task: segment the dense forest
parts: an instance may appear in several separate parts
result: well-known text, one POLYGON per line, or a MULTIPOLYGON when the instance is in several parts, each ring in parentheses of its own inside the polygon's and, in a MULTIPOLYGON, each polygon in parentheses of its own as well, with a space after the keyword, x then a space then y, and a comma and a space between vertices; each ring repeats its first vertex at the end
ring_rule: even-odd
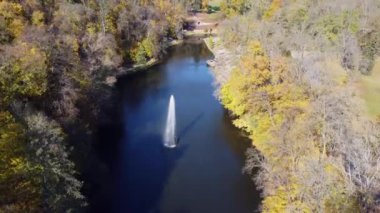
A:
MULTIPOLYGON (((380 190, 380 151, 379 113, 368 108, 374 100, 363 101, 362 79, 371 77, 378 62, 377 58, 380 46, 380 2, 375 0, 357 1, 338 0, 332 1, 295 0, 247 1, 226 1, 221 9, 229 17, 221 26, 219 36, 206 40, 216 55, 214 71, 218 86, 218 95, 224 106, 232 112, 235 125, 248 133, 255 148, 247 153, 246 172, 260 170, 255 177, 258 186, 262 188, 264 198, 261 211, 267 212, 380 212, 379 202, 380 190)), ((369 90, 365 92, 376 94, 376 90, 369 90)))
POLYGON ((161 58, 170 41, 181 38, 182 21, 186 8, 192 6, 192 2, 162 0, 152 1, 134 0, 85 0, 81 1, 61 0, 56 1, 42 0, 28 0, 24 1, 0 0, 0 7, 0 212, 63 212, 79 209, 87 205, 82 191, 83 181, 79 179, 78 169, 72 158, 73 147, 82 145, 70 143, 68 137, 78 130, 90 134, 99 117, 100 108, 106 103, 110 94, 106 82, 107 76, 116 76, 120 67, 129 67, 135 64, 142 64, 153 58, 161 58))

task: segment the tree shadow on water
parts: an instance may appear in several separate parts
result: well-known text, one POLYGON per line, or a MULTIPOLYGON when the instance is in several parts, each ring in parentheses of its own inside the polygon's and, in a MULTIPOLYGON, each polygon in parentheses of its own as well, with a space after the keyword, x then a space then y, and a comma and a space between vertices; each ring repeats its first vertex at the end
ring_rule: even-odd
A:
POLYGON ((128 146, 124 153, 125 155, 124 163, 122 165, 120 177, 115 185, 117 194, 114 207, 113 212, 139 212, 144 213, 159 212, 159 201, 160 203, 162 193, 173 169, 175 169, 177 160, 181 158, 187 149, 187 145, 179 144, 175 149, 170 149, 163 146, 161 135, 145 135, 137 141, 129 141, 132 145, 128 146))
POLYGON ((204 115, 204 112, 201 113, 197 116, 188 124, 181 130, 178 136, 178 139, 180 143, 181 138, 183 138, 197 123, 201 120, 204 115))

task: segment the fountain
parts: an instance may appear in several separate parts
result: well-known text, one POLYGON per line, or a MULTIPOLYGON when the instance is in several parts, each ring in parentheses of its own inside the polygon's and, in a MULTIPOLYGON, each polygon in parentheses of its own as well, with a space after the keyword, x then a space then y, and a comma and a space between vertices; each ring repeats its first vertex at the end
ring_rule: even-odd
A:
POLYGON ((167 120, 164 135, 164 145, 169 148, 175 148, 176 146, 176 142, 175 129, 176 125, 175 108, 175 100, 173 95, 171 95, 168 108, 167 120))

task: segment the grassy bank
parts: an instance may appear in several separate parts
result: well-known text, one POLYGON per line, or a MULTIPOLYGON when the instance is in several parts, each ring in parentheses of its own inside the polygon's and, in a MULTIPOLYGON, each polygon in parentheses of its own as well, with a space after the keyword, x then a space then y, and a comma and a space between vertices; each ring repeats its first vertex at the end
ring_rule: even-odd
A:
POLYGON ((361 78, 359 85, 359 90, 362 98, 365 100, 367 107, 369 115, 374 118, 379 118, 380 114, 380 58, 377 58, 373 69, 370 73, 369 75, 363 75, 361 78))

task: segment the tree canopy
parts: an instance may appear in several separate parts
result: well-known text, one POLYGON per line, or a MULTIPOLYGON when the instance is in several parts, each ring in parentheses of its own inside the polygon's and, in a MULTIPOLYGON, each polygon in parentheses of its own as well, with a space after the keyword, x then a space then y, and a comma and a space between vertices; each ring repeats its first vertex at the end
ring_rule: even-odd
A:
POLYGON ((185 9, 185 2, 176 2, 168 0, 142 1, 117 0, 49 1, 37 1, 29 0, 23 1, 1 0, 0 5, 0 183, 0 212, 69 212, 81 210, 87 203, 82 191, 83 182, 79 180, 78 167, 74 162, 72 156, 72 145, 68 140, 71 129, 81 129, 85 132, 90 132, 92 127, 88 118, 97 119, 99 110, 107 99, 107 86, 104 82, 108 76, 117 75, 120 66, 130 67, 138 63, 144 63, 154 58, 160 58, 171 40, 181 38, 182 21, 185 9))
POLYGON ((255 149, 249 151, 247 156, 246 171, 260 171, 254 178, 263 192, 262 212, 375 212, 379 210, 378 199, 380 188, 380 178, 379 127, 378 120, 368 117, 356 83, 362 74, 370 75, 375 58, 378 57, 380 36, 377 22, 380 6, 377 1, 310 1, 306 0, 288 1, 263 1, 224 1, 224 13, 229 17, 221 25, 218 36, 210 46, 216 54, 214 73, 220 87, 218 96, 225 107, 229 109, 234 119, 234 124, 248 133, 255 149), (228 53, 231 68, 226 69, 224 56, 218 56, 219 52, 228 53), (248 7, 244 10, 239 9, 239 2, 248 7))

